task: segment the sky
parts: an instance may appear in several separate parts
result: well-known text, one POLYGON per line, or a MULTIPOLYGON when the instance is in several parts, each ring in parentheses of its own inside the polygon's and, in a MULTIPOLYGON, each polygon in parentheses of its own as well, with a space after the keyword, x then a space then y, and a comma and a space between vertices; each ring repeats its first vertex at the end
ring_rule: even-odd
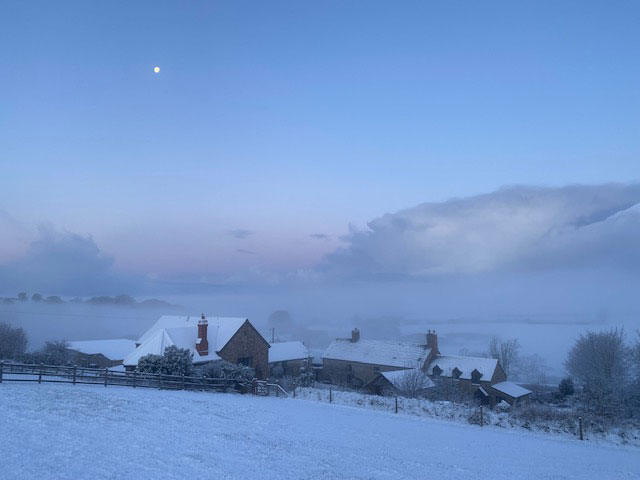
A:
POLYGON ((0 294, 9 294, 28 289, 69 296, 120 293, 173 295, 224 292, 208 306, 224 305, 227 314, 289 307, 310 319, 363 314, 373 316, 479 317, 533 314, 636 318, 640 235, 640 4, 634 1, 340 2, 144 2, 25 2, 0 1, 0 294), (261 288, 276 292, 267 302, 261 288))

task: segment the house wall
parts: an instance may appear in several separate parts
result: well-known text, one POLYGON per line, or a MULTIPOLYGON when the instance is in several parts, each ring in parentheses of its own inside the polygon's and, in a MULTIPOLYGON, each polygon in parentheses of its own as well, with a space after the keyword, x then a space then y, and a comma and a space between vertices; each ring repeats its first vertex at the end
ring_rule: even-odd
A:
POLYGON ((77 366, 101 368, 106 368, 122 364, 122 360, 112 360, 101 354, 88 354, 69 349, 68 348, 71 358, 71 362, 77 366))
POLYGON ((342 360, 328 359, 323 360, 323 368, 321 374, 321 380, 337 384, 352 385, 356 387, 361 387, 373 379, 378 372, 401 370, 404 368, 398 367, 347 361, 342 360), (348 369, 351 365, 351 370, 348 369))
POLYGON ((299 376, 300 372, 306 361, 306 357, 305 359, 297 359, 277 362, 273 362, 269 364, 270 369, 271 369, 277 366, 283 366, 284 376, 291 376, 295 377, 299 376))
POLYGON ((218 354, 222 359, 235 364, 240 363, 240 359, 247 358, 251 358, 251 362, 250 366, 255 369, 257 377, 262 380, 268 378, 269 374, 268 354, 269 344, 252 325, 249 321, 246 321, 223 348, 218 354))

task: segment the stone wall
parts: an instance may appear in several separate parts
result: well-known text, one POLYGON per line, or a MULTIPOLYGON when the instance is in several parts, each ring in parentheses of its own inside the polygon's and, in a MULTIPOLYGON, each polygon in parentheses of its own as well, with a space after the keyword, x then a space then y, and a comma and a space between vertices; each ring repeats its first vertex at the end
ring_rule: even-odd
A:
POLYGON ((269 377, 268 351, 269 347, 268 343, 253 326, 248 319, 219 353, 218 353, 221 358, 231 363, 237 364, 242 359, 249 359, 250 366, 255 370, 257 378, 263 380, 269 377))

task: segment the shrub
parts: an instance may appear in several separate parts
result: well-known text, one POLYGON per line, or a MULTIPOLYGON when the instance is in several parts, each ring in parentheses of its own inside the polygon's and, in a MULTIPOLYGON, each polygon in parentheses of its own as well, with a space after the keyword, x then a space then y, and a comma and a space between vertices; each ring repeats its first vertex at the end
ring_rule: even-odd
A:
POLYGON ((0 323, 0 359, 12 359, 17 358, 25 352, 28 342, 26 332, 21 328, 15 328, 6 323, 0 323))
POLYGON ((223 360, 219 360, 208 364, 198 369, 198 373, 207 378, 211 378, 230 379, 240 381, 250 381, 255 378, 255 371, 251 368, 247 366, 239 364, 234 364, 223 360))
POLYGON ((562 380, 559 385, 559 392, 563 398, 564 397, 574 395, 575 391, 573 380, 569 377, 567 377, 562 380))
POLYGON ((139 359, 137 370, 140 372, 151 373, 159 373, 167 375, 184 375, 188 376, 192 375, 194 368, 192 363, 193 359, 193 355, 189 349, 181 349, 175 346, 170 346, 165 348, 164 355, 151 354, 144 356, 139 359))

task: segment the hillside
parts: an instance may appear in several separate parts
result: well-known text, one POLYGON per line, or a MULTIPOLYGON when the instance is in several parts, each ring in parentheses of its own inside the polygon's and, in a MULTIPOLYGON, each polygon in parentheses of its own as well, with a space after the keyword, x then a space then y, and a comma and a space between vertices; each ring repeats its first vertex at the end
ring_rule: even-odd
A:
POLYGON ((195 478, 325 479, 331 478, 376 479, 422 478, 453 479, 575 479, 584 478, 621 479, 640 478, 640 453, 638 449, 597 445, 531 434, 443 422, 377 411, 291 399, 165 391, 90 386, 11 384, 5 382, 0 387, 0 449, 3 459, 0 477, 16 479, 27 478, 172 479, 195 478))

